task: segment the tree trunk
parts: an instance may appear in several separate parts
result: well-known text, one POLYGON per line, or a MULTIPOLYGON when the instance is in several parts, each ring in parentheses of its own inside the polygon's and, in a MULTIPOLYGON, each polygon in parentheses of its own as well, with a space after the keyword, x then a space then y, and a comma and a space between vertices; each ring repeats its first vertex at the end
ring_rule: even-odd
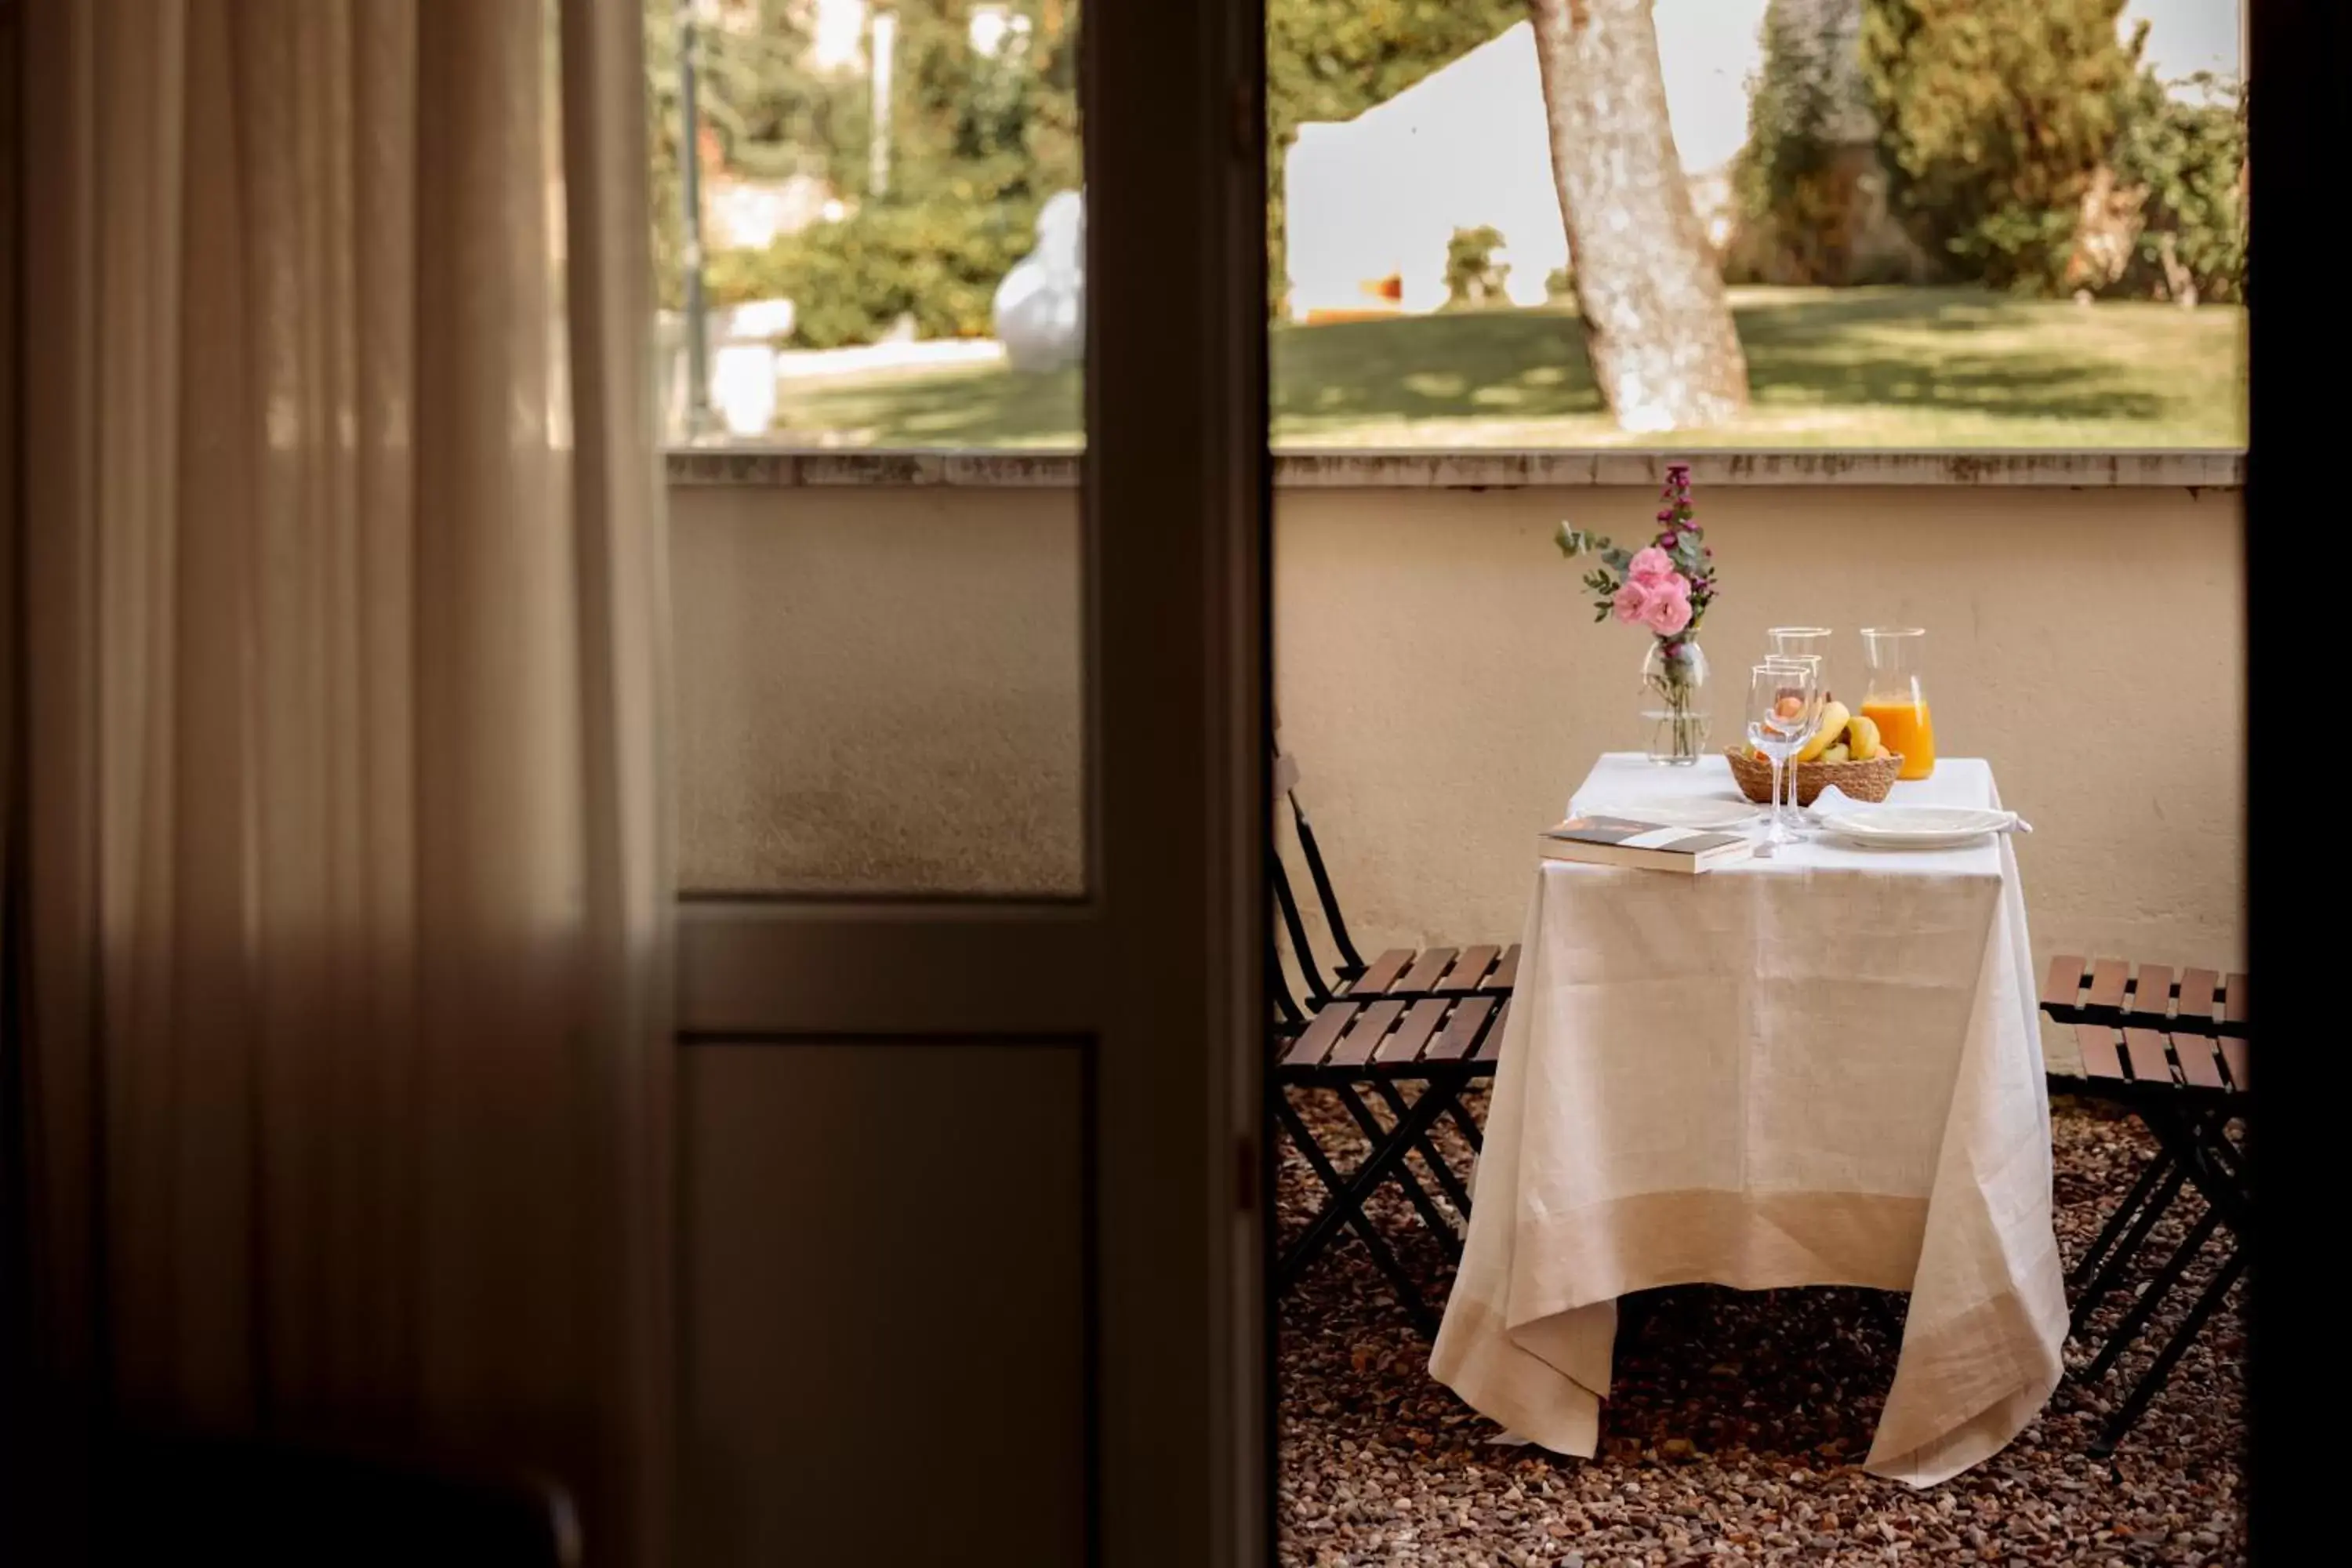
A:
POLYGON ((1704 237, 1672 138, 1650 0, 1529 0, 1546 102, 1555 174, 1570 252, 1572 279, 1598 383, 1622 429, 1641 433, 1721 424, 1741 413, 1748 403, 1745 359, 1727 307, 1717 263, 1704 237))

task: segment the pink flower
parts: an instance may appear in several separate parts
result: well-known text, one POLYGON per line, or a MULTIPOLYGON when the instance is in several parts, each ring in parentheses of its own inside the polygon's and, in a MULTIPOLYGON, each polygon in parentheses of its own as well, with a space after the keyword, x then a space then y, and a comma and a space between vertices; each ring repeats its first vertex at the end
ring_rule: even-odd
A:
MULTIPOLYGON (((1671 637, 1685 631, 1692 617, 1688 581, 1679 574, 1673 574, 1649 586, 1647 600, 1639 612, 1639 617, 1660 637, 1671 637)), ((1621 599, 1618 610, 1621 618, 1626 618, 1621 599)))
POLYGON ((1642 623, 1649 612, 1652 602, 1652 588, 1640 579, 1630 579, 1618 589, 1613 604, 1613 615, 1619 622, 1629 625, 1642 623))
POLYGON ((1673 562, 1664 550, 1654 545, 1643 549, 1632 557, 1628 569, 1628 576, 1633 581, 1654 586, 1666 578, 1677 576, 1673 562))

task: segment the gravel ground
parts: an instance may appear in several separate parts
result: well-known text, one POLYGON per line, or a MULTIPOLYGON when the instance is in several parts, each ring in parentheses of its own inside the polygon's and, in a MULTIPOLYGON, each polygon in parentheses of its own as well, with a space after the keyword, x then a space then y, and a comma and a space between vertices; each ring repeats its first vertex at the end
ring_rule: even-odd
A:
MULTIPOLYGON (((1582 1461, 1491 1442, 1500 1430, 1428 1377, 1427 1350, 1355 1241, 1343 1238, 1309 1269, 1282 1308, 1280 1510, 1283 1563, 1505 1563, 1561 1568, 1746 1563, 2235 1564, 2244 1563, 2242 1285, 2177 1368, 2167 1389, 2110 1461, 2086 1453, 2101 1425, 2162 1338, 2153 1332, 2095 1390, 2064 1384, 2037 1423, 1993 1459, 1926 1493, 1867 1476, 1860 1469, 1892 1373, 1895 1349, 1868 1292, 1832 1289, 1750 1293, 1699 1286, 1658 1293, 1654 1313, 1630 1345, 1621 1341, 1599 1457, 1582 1461)), ((2054 1117, 2060 1238, 2070 1263, 2089 1242, 2151 1148, 2138 1124, 2062 1103, 2054 1117)), ((1393 1246, 1440 1300, 1450 1268, 1391 1184, 1372 1209, 1393 1246)), ((1279 1215, 1286 1232, 1303 1225, 1321 1189, 1286 1145, 1279 1215)), ((1344 1166, 1356 1158, 1337 1104, 1318 1093, 1301 1108, 1344 1166)), ((2201 1267, 2173 1290, 2158 1323, 2168 1330, 2203 1283, 2201 1267)), ((2177 1237, 2200 1209, 2186 1197, 2162 1234, 2177 1237)), ((2069 1361, 2079 1368, 2089 1351, 2070 1343, 2069 1361)))

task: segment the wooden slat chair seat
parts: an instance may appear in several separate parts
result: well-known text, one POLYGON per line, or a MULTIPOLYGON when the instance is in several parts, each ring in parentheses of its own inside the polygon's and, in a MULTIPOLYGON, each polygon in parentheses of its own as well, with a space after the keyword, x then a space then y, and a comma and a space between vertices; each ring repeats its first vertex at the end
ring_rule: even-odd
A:
POLYGON ((1269 854, 1269 873, 1291 962, 1279 952, 1269 954, 1273 1109, 1276 1120, 1325 1189, 1326 1201, 1276 1262, 1276 1288, 1286 1290, 1343 1231, 1354 1235, 1391 1285, 1418 1328, 1433 1337, 1438 1314, 1364 1211, 1364 1203, 1386 1182, 1398 1186, 1448 1257, 1458 1259, 1470 1202, 1468 1187, 1431 1136, 1440 1120, 1450 1119, 1475 1152, 1481 1131, 1460 1098, 1465 1087, 1494 1073, 1519 954, 1517 944, 1389 949, 1367 963, 1357 952, 1298 792, 1297 763, 1276 751, 1275 793, 1289 808, 1293 839, 1323 920, 1328 960, 1319 955, 1277 838, 1269 854), (1328 1091, 1345 1109, 1370 1152, 1345 1172, 1299 1113, 1297 1094, 1328 1091), (1452 1205, 1448 1215, 1432 1187, 1452 1205))
POLYGON ((2041 1008, 2057 1023, 2150 1028, 2170 1033, 2249 1037, 2249 976, 2201 968, 2180 968, 2115 959, 2059 955, 2051 961, 2042 987, 2041 1008))
POLYGON ((2231 1130, 2252 1103, 2248 977, 2209 970, 2061 955, 2047 971, 2041 1006, 2054 1020, 2071 1025, 2083 1066, 2079 1073, 2051 1073, 2051 1090, 2104 1100, 2129 1108, 2156 1134, 2158 1149, 2068 1279, 2078 1289, 2069 1335, 2084 1334, 2098 1304, 2119 1286, 2163 1216, 2187 1187, 2195 1186, 2207 1208, 2079 1375, 2084 1383, 2103 1377, 2143 1331, 2199 1252, 2218 1233, 2226 1232, 2221 1261, 2191 1308, 2115 1414, 2091 1452, 2108 1455, 2157 1395, 2183 1353, 2247 1266, 2250 1200, 2243 1152, 2231 1130))
POLYGON ((1277 1062, 1277 1075, 1290 1082, 1348 1081, 1379 1072, 1400 1078, 1425 1077, 1463 1068, 1492 1073, 1520 951, 1514 945, 1387 951, 1372 961, 1360 979, 1342 986, 1288 1042, 1277 1062))

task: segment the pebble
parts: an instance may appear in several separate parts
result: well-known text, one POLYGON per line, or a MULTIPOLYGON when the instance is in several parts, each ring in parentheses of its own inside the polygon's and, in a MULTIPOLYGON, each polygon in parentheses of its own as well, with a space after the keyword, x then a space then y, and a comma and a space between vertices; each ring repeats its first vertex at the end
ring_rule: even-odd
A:
MULTIPOLYGON (((2038 1423, 2002 1453, 1928 1492, 1878 1479, 1859 1468, 1893 1372, 1893 1352, 1862 1293, 1834 1289, 1742 1293, 1701 1287, 1665 1292, 1639 1341, 1620 1346, 1599 1460, 1582 1461, 1491 1443, 1499 1431, 1427 1376, 1428 1349, 1352 1237, 1334 1244, 1282 1305, 1279 1507, 1282 1566, 1519 1563, 1538 1568, 1658 1568, 1683 1563, 1735 1564, 2113 1564, 2115 1568, 2242 1568, 2248 1560, 2243 1510, 2242 1321, 2234 1294, 2176 1368, 2169 1386, 2111 1461, 2088 1458, 2104 1418, 2197 1290, 2176 1288, 2144 1343, 2095 1389, 2062 1388, 2038 1423)), ((2069 1262, 2080 1255, 2152 1147, 2137 1124, 2061 1103, 2053 1114, 2061 1246, 2069 1262)), ((1392 1184, 1368 1205, 1370 1218, 1436 1301, 1449 1267, 1392 1184)), ((1319 1094, 1298 1099, 1301 1114, 1345 1164, 1361 1156, 1343 1109, 1319 1094)), ((1322 1194, 1311 1171, 1286 1146, 1279 1216, 1295 1235, 1322 1194)), ((2200 1211, 2184 1198, 2148 1251, 2161 1258, 2200 1211)), ((1450 1126, 1437 1139, 1465 1172, 1468 1153, 1450 1126)), ((2068 1347, 2077 1369, 2091 1351, 2068 1347)))

